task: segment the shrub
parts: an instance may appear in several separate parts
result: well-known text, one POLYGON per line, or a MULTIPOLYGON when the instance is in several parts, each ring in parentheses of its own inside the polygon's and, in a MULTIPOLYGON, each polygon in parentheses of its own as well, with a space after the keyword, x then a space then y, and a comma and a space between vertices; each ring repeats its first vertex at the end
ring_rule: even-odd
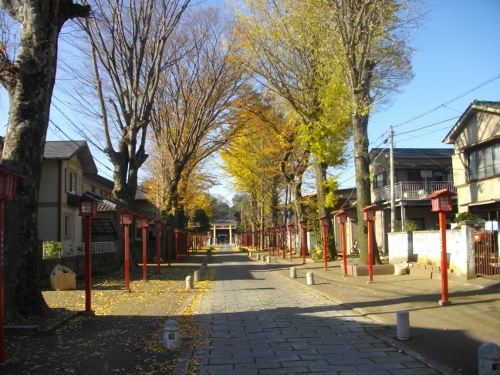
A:
POLYGON ((47 258, 56 257, 60 257, 61 254, 63 250, 63 245, 61 242, 53 241, 48 241, 44 243, 45 257, 47 258))

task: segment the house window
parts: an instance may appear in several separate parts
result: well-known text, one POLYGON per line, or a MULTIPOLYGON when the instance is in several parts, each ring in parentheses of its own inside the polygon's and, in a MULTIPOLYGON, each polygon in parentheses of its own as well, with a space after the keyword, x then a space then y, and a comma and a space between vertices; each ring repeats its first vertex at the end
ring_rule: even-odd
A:
POLYGON ((65 238, 70 238, 71 236, 71 216, 69 215, 64 215, 64 219, 63 228, 64 233, 63 234, 65 238))
POLYGON ((469 180, 472 181, 488 178, 500 175, 500 142, 495 144, 473 150, 469 154, 469 180))
POLYGON ((96 188, 94 187, 96 186, 91 185, 91 192, 94 193, 95 193, 96 188))
POLYGON ((385 172, 375 175, 374 186, 374 188, 377 188, 385 186, 387 184, 386 179, 386 172, 385 172))
POLYGON ((78 185, 77 180, 78 182, 78 177, 76 173, 69 171, 67 171, 66 190, 68 192, 78 194, 78 185))

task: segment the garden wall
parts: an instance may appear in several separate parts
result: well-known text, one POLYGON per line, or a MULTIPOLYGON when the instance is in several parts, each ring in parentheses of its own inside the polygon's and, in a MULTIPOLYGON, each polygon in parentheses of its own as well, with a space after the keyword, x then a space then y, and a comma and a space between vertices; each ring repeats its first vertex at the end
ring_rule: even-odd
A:
MULTIPOLYGON (((441 266, 441 236, 440 231, 416 231, 407 233, 401 232, 388 233, 389 262, 395 264, 406 261, 410 263, 416 263, 441 266)), ((476 276, 475 269, 474 231, 473 222, 466 221, 461 223, 460 229, 446 230, 446 240, 448 267, 459 276, 472 277, 476 276)))

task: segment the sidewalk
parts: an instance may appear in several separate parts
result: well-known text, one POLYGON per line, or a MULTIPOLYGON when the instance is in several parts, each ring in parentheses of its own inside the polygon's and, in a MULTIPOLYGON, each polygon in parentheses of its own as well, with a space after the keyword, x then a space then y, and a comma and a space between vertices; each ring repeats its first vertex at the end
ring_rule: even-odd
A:
POLYGON ((76 290, 59 291, 49 290, 42 291, 46 302, 55 311, 57 320, 44 320, 21 326, 5 326, 7 366, 2 370, 7 374, 53 375, 60 374, 97 375, 95 374, 174 374, 177 368, 186 366, 178 366, 182 348, 191 337, 196 334, 191 318, 186 313, 186 309, 198 293, 202 291, 203 283, 197 283, 194 289, 186 289, 185 278, 199 269, 206 252, 200 251, 173 263, 170 268, 164 263, 161 268, 162 274, 156 273, 156 265, 150 264, 148 268, 148 282, 142 281, 142 272, 132 272, 129 292, 125 291, 123 276, 92 277, 92 308, 95 312, 95 317, 79 316, 77 312, 85 308, 85 294, 83 280, 79 280, 76 290), (181 348, 166 350, 161 343, 165 323, 173 318, 181 324, 181 348))
POLYGON ((215 280, 192 308, 202 330, 201 335, 195 343, 190 370, 199 375, 216 375, 237 374, 241 375, 310 374, 422 375, 435 375, 443 373, 413 353, 400 350, 385 339, 373 335, 370 331, 379 328, 380 324, 296 282, 290 282, 281 275, 286 269, 282 264, 257 262, 227 246, 220 249, 212 266, 215 270, 215 280))
MULTIPOLYGON (((467 281, 450 273, 448 286, 450 306, 440 307, 437 302, 441 297, 441 280, 409 275, 394 276, 390 275, 374 276, 374 283, 367 284, 368 277, 342 276, 341 260, 328 262, 328 267, 325 272, 323 261, 312 262, 308 260, 304 265, 301 257, 296 256, 291 260, 271 255, 271 262, 267 267, 289 281, 311 289, 336 301, 381 324, 372 333, 390 340, 406 350, 413 350, 431 363, 444 365, 451 369, 448 373, 477 374, 477 349, 483 342, 494 342, 500 345, 500 327, 499 323, 500 299, 500 285, 498 279, 479 278, 467 281), (396 328, 397 313, 400 309, 409 311, 410 321, 410 341, 397 341, 396 328), (306 272, 314 273, 315 285, 306 285, 306 272), (290 279, 290 270, 291 266, 296 267, 297 279, 290 279)), ((348 258, 349 264, 357 264, 357 258, 348 258)), ((256 261, 256 254, 251 258, 256 261)), ((270 253, 259 253, 266 256, 270 253)))

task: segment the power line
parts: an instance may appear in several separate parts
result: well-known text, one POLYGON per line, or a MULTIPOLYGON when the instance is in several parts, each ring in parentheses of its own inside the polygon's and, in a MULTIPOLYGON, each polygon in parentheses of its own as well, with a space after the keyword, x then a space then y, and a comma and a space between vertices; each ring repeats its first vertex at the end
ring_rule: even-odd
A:
POLYGON ((449 104, 467 95, 488 84, 499 78, 500 78, 500 74, 497 75, 478 85, 467 91, 448 101, 424 113, 412 118, 397 125, 392 126, 395 127, 399 127, 414 121, 427 115, 443 107, 445 107, 449 104))

